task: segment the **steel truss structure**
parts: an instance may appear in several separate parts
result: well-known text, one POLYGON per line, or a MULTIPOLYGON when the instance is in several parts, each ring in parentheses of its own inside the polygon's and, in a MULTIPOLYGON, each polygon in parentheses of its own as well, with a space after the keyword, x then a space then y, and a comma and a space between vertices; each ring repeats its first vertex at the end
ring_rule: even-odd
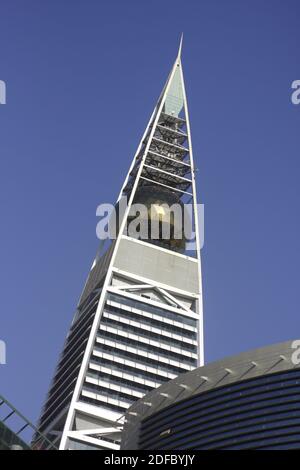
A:
MULTIPOLYGON (((203 325, 200 248, 196 193, 191 136, 181 60, 182 40, 177 57, 141 140, 117 201, 126 195, 128 203, 117 237, 101 257, 96 257, 81 296, 39 423, 39 429, 47 438, 61 449, 118 449, 125 412, 133 402, 143 397, 147 392, 182 373, 204 364, 203 343, 203 325), (163 245, 133 238, 125 234, 130 208, 140 195, 155 188, 161 191, 162 199, 167 194, 180 203, 190 202, 193 206, 192 223, 196 234, 195 253, 179 252, 163 245)), ((43 448, 49 448, 46 441, 43 448)))

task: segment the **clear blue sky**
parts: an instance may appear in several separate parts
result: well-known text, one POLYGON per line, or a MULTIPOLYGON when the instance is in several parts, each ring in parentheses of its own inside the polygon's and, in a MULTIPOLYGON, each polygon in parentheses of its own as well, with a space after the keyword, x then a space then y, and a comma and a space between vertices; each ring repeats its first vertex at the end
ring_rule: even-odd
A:
POLYGON ((97 248, 95 209, 102 202, 114 202, 144 128, 176 55, 180 33, 184 31, 183 63, 189 102, 199 199, 205 206, 205 245, 202 251, 204 291, 206 362, 256 347, 300 337, 299 241, 300 177, 300 106, 293 106, 290 100, 292 80, 300 79, 300 3, 296 0, 218 0, 162 1, 0 0, 0 79, 7 82, 7 104, 0 107, 0 151, 1 233, 0 256, 1 315, 0 336, 7 344, 7 366, 0 366, 0 391, 32 420, 37 418, 78 299, 97 248))

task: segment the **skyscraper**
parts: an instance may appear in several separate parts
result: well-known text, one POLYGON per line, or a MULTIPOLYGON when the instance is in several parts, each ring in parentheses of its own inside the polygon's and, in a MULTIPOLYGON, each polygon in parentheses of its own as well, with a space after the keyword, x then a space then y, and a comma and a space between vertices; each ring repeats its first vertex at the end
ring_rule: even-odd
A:
MULTIPOLYGON (((130 405, 154 388, 184 372, 189 371, 203 364, 203 333, 200 246, 196 192, 191 137, 181 60, 181 42, 176 59, 138 147, 115 206, 120 223, 117 235, 101 257, 97 256, 93 264, 85 285, 40 418, 39 430, 61 449, 118 449, 123 417, 130 405), (150 221, 154 220, 153 207, 160 225, 158 236, 145 238, 133 235, 130 229, 132 218, 131 210, 134 204, 143 204, 150 221), (181 218, 195 235, 193 244, 171 210, 166 209, 174 204, 182 208, 190 206, 189 216, 181 218), (169 237, 163 236, 163 227, 168 215, 168 219, 169 237), (124 211, 119 210, 124 197, 127 203, 124 211)), ((48 444, 34 438, 34 448, 47 448, 48 444)))

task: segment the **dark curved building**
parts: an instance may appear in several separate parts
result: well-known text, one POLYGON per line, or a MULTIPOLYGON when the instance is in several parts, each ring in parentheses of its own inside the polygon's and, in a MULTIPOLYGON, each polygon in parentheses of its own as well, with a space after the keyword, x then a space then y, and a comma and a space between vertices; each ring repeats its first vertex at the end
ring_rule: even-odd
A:
POLYGON ((300 449, 300 369, 295 360, 297 356, 293 341, 286 342, 248 352, 216 362, 181 375, 157 388, 130 407, 126 415, 126 421, 122 435, 121 449, 131 450, 138 449, 156 450, 247 449, 300 449))

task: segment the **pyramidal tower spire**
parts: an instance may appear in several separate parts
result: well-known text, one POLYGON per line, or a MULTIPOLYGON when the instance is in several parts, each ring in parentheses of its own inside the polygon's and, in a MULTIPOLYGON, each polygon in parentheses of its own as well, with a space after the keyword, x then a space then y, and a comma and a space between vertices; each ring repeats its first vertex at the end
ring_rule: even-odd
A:
POLYGON ((182 47, 183 43, 183 32, 181 35, 179 47, 177 58, 178 61, 181 60, 182 47))
POLYGON ((33 441, 33 448, 48 448, 50 441, 61 449, 119 449, 124 413, 132 404, 163 383, 204 363, 203 345, 202 292, 198 211, 192 145, 187 103, 181 59, 183 36, 181 36, 178 54, 138 146, 115 205, 118 223, 118 230, 103 254, 96 257, 82 292, 39 422, 39 431, 49 439, 45 443, 36 435, 33 441), (134 207, 139 207, 139 218, 134 217, 134 207))

